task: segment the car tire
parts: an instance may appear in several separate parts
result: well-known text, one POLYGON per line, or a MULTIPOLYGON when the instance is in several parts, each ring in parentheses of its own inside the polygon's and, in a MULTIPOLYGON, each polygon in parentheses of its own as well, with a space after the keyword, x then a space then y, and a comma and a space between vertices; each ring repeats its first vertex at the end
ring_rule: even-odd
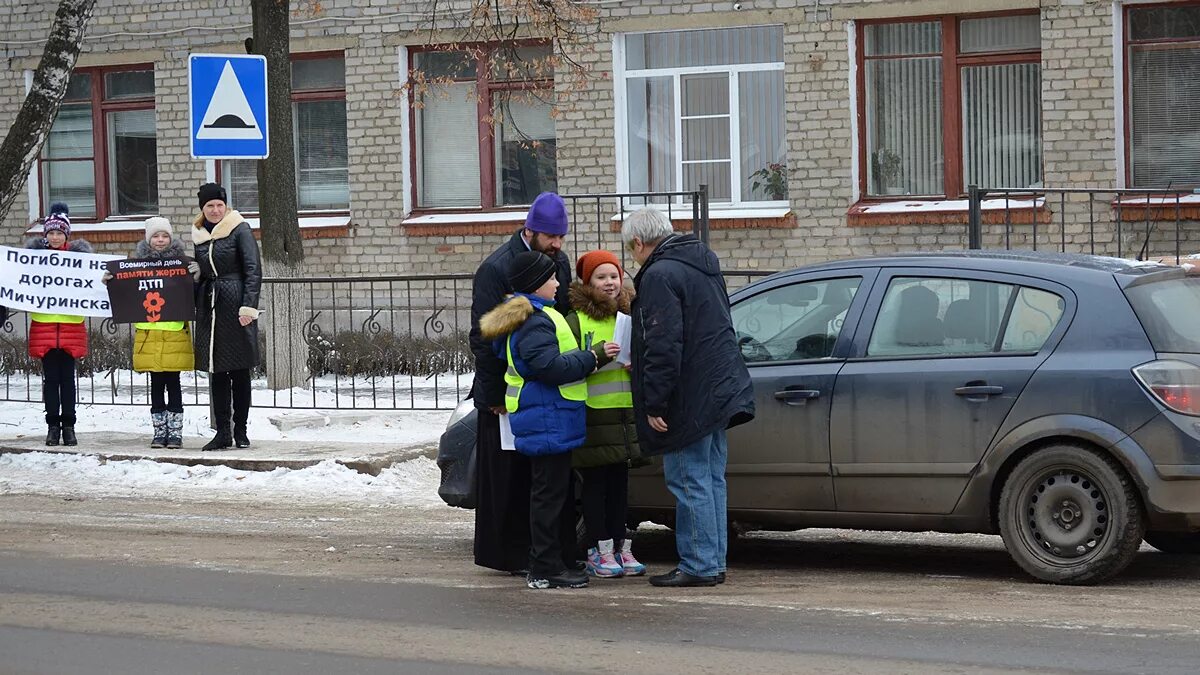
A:
POLYGON ((1020 461, 1004 483, 999 502, 999 526, 1004 543, 1013 560, 1030 575, 1042 581, 1070 585, 1087 585, 1101 582, 1118 574, 1132 561, 1141 543, 1144 532, 1143 510, 1138 492, 1126 472, 1112 459, 1088 448, 1069 445, 1055 445, 1041 449, 1020 461))
POLYGON ((1145 534, 1144 540, 1159 551, 1168 554, 1193 555, 1200 554, 1200 532, 1151 532, 1145 534))

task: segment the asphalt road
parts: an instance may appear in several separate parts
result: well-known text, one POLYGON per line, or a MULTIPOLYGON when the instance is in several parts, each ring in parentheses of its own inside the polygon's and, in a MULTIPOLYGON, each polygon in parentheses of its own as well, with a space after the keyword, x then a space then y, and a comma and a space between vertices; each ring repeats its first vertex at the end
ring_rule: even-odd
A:
MULTIPOLYGON (((1166 556, 1146 548, 1129 574, 1106 586, 1078 589, 1031 583, 1016 570, 994 538, 817 531, 748 537, 733 548, 729 583, 715 589, 661 590, 637 578, 600 582, 579 591, 529 591, 514 579, 474 568, 469 562, 469 514, 447 509, 360 509, 291 505, 184 504, 130 500, 67 501, 41 497, 4 496, 0 506, 0 673, 415 673, 532 672, 745 673, 765 672, 930 673, 985 672, 1194 673, 1200 658, 1200 578, 1195 559, 1166 556)), ((643 558, 659 571, 671 566, 672 538, 666 530, 638 534, 643 558)))

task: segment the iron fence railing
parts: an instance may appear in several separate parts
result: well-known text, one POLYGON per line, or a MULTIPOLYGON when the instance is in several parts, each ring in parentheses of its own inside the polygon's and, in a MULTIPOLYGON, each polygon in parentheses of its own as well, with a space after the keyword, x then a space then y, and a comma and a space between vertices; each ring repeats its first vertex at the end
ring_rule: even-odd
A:
MULTIPOLYGON (((265 279, 262 294, 264 312, 260 334, 261 364, 255 374, 253 406, 265 408, 355 410, 422 409, 453 409, 469 392, 473 377, 473 359, 469 343, 472 274, 370 277, 265 279), (297 372, 299 384, 275 389, 282 372, 297 372)), ((149 406, 149 376, 132 370, 133 327, 106 319, 88 318, 89 354, 77 363, 77 401, 82 405, 149 406)), ((40 363, 27 355, 27 317, 18 311, 0 327, 0 400, 35 403, 42 401, 40 363)), ((194 371, 181 374, 185 405, 208 406, 208 373, 194 371)), ((762 271, 729 271, 724 275, 731 291, 767 274, 762 271)))
POLYGON ((1200 252, 1200 195, 1188 190, 1076 188, 1039 188, 1035 189, 985 188, 970 186, 969 191, 968 248, 987 248, 1051 250, 1143 259, 1153 258, 1178 260, 1191 253, 1200 252))

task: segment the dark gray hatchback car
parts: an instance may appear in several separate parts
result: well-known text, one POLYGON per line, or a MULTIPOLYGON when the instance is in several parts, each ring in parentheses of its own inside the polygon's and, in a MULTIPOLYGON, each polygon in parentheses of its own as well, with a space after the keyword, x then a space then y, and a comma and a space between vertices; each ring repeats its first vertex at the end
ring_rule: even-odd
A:
MULTIPOLYGON (((732 526, 742 530, 829 527, 886 530, 1000 533, 1013 559, 1034 578, 1058 583, 1091 584, 1116 575, 1130 563, 1143 539, 1165 552, 1200 553, 1200 280, 1186 268, 1076 254, 954 253, 840 261, 776 274, 732 294, 732 319, 755 386, 757 419, 729 432, 728 511, 732 526)), ((674 503, 657 468, 649 467, 630 473, 631 519, 671 522, 674 503)))

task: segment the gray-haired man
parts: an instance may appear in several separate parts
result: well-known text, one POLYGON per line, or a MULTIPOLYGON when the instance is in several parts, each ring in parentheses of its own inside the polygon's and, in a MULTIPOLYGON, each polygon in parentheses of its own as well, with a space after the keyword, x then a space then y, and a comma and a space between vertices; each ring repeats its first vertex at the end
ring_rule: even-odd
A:
POLYGON ((622 240, 641 268, 634 280, 637 295, 632 307, 632 381, 635 413, 643 454, 662 454, 666 484, 677 500, 675 529, 680 565, 669 573, 650 578, 650 584, 669 587, 710 586, 725 581, 727 534, 725 467, 727 458, 726 429, 754 418, 754 400, 751 380, 739 350, 731 320, 727 291, 716 255, 693 235, 675 233, 668 218, 659 210, 647 207, 632 214, 622 225, 622 240))

